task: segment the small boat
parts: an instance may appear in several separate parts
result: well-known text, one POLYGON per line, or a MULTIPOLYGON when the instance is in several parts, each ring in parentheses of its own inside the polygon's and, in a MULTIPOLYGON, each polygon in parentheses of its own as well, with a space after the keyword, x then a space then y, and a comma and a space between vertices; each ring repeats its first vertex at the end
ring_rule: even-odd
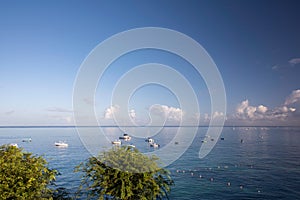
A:
POLYGON ((156 143, 151 143, 150 146, 156 148, 160 147, 160 145, 156 143))
POLYGON ((61 141, 53 143, 56 145, 54 146, 61 147, 68 147, 68 144, 64 142, 61 141))
POLYGON ((30 138, 26 138, 22 139, 22 142, 31 142, 33 140, 30 138))
POLYGON ((222 136, 221 140, 225 140, 224 136, 223 138, 222 136))
POLYGON ((128 147, 135 148, 135 145, 131 144, 127 145, 128 147))
POLYGON ((111 142, 113 143, 111 144, 117 145, 121 145, 121 141, 120 140, 116 140, 111 142))
POLYGON ((130 135, 129 137, 124 139, 126 141, 130 141, 131 139, 130 135))
POLYGON ((150 138, 148 138, 144 141, 150 143, 154 143, 154 139, 150 138))
POLYGON ((123 136, 120 136, 119 139, 123 139, 123 140, 127 141, 131 140, 131 137, 127 134, 123 134, 123 136))
POLYGON ((17 148, 18 148, 18 144, 16 143, 12 143, 9 145, 17 148))

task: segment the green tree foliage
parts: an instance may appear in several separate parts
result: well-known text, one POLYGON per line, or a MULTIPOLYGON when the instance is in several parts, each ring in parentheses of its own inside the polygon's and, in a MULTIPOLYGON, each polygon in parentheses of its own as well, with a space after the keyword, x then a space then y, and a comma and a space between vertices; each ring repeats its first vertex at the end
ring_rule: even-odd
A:
POLYGON ((8 145, 0 146, 0 199, 15 199, 21 200, 46 199, 52 199, 51 194, 51 190, 47 187, 51 182, 55 180, 56 170, 51 170, 47 167, 47 163, 45 159, 41 157, 34 156, 30 153, 23 152, 23 150, 19 148, 12 146, 8 145))
POLYGON ((149 157, 139 152, 136 148, 126 147, 118 147, 104 152, 97 157, 90 157, 86 163, 82 163, 77 167, 76 171, 83 172, 81 188, 85 188, 89 197, 98 197, 99 200, 107 198, 111 199, 134 200, 140 199, 141 200, 160 199, 167 198, 168 193, 173 182, 171 179, 168 171, 159 167, 157 163, 158 158, 154 156, 149 157))

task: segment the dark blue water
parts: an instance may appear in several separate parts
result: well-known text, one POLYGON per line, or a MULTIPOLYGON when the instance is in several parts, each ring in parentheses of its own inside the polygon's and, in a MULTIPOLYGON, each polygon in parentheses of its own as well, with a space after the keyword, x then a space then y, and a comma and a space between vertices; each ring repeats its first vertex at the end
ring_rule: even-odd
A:
MULTIPOLYGON (((167 167, 171 171, 175 184, 171 192, 170 199, 289 199, 300 199, 300 128, 294 127, 271 127, 266 128, 256 127, 228 127, 224 128, 221 136, 224 140, 219 139, 211 152, 204 159, 199 159, 198 155, 201 143, 208 128, 200 127, 196 136, 192 144, 184 153, 180 158, 167 167)), ((0 128, 0 144, 16 143, 27 151, 32 152, 37 155, 41 155, 46 158, 49 163, 49 167, 57 169, 61 174, 57 178, 56 185, 67 188, 71 192, 75 192, 80 182, 80 174, 74 174, 73 170, 79 163, 85 161, 90 155, 81 142, 75 128, 0 128), (58 148, 54 146, 54 142, 60 140, 66 141, 69 145, 69 148, 58 148), (32 142, 22 142, 22 138, 32 137, 32 142)), ((172 138, 176 132, 176 127, 163 128, 161 133, 154 137, 162 146, 168 143, 172 138)), ((142 138, 133 138, 131 142, 143 152, 154 151, 145 144, 142 138)), ((117 128, 104 128, 104 130, 110 133, 112 138, 122 135, 122 132, 117 128)), ((185 134, 189 134, 189 129, 187 126, 185 134)))

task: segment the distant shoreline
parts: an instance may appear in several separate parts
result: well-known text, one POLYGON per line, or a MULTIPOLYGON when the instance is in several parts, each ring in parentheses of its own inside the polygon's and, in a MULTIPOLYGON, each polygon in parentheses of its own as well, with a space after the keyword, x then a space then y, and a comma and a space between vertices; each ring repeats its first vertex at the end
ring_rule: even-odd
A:
MULTIPOLYGON (((156 127, 209 127, 208 125, 190 126, 169 125, 163 126, 117 126, 115 125, 111 126, 107 125, 109 126, 0 126, 0 128, 97 128, 95 127, 104 128, 115 128, 122 127, 135 128, 133 127, 139 128, 143 127, 147 128, 156 127)), ((267 127, 274 128, 279 127, 277 128, 284 127, 300 127, 300 126, 269 126, 271 125, 263 126, 262 125, 256 126, 253 125, 249 126, 242 125, 240 126, 231 126, 225 125, 227 126, 210 126, 213 127, 233 127, 237 128, 242 127, 267 127)))

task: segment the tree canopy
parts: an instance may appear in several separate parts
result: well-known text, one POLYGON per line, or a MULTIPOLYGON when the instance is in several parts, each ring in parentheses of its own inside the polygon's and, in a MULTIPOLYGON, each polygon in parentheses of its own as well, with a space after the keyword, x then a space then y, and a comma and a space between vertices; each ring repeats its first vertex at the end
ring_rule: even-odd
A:
POLYGON ((86 163, 82 163, 78 166, 76 171, 83 172, 82 182, 81 186, 86 189, 89 197, 97 197, 101 200, 106 198, 113 199, 131 200, 142 199, 160 199, 168 197, 168 193, 173 182, 171 179, 168 171, 158 166, 158 158, 154 156, 149 157, 141 153, 135 148, 123 146, 124 147, 116 147, 102 153, 96 157, 90 157, 86 163))
POLYGON ((14 146, 8 145, 0 146, 0 199, 16 199, 20 200, 37 199, 52 199, 51 190, 47 187, 51 182, 55 180, 56 170, 52 170, 47 167, 47 163, 45 159, 39 156, 35 156, 30 153, 23 152, 23 150, 14 146))

